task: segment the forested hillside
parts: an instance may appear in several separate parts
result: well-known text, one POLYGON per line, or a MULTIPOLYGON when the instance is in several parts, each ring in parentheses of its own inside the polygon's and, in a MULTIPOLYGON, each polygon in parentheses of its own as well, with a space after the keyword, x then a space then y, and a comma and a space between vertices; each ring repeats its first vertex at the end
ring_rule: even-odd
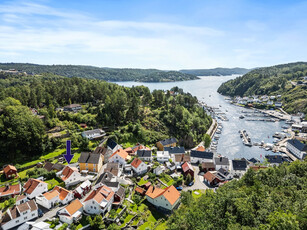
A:
POLYGON ((116 68, 102 68, 90 66, 74 65, 42 65, 22 63, 0 63, 0 69, 4 70, 13 69, 31 74, 52 73, 58 75, 69 77, 79 77, 91 79, 96 79, 110 81, 129 81, 152 82, 165 82, 174 81, 193 80, 198 78, 194 75, 182 73, 177 71, 163 71, 155 69, 136 69, 122 68, 124 69, 116 68))
POLYGON ((236 96, 269 95, 273 95, 280 94, 285 105, 285 109, 290 113, 299 111, 307 113, 307 85, 298 84, 304 76, 307 76, 307 62, 298 62, 294 63, 286 64, 256 69, 242 76, 224 83, 219 87, 218 92, 224 95, 236 96))
POLYGON ((109 134, 114 136, 120 143, 134 143, 141 142, 145 144, 153 144, 157 141, 172 136, 176 137, 182 146, 191 147, 202 140, 211 123, 211 118, 205 114, 202 108, 197 105, 197 98, 177 88, 172 89, 172 94, 168 91, 156 90, 151 93, 147 87, 142 86, 129 88, 102 81, 74 77, 70 78, 57 76, 52 74, 45 74, 41 76, 11 75, 1 74, 0 79, 0 157, 4 160, 0 163, 14 159, 22 159, 32 155, 40 155, 49 149, 56 147, 57 141, 53 138, 47 138, 46 130, 56 127, 64 127, 69 133, 73 143, 77 145, 82 142, 81 135, 76 133, 80 123, 85 123, 91 128, 100 127, 106 127, 110 130, 109 134), (84 108, 77 113, 58 111, 54 109, 73 103, 80 103, 84 108), (36 108, 39 114, 45 116, 43 120, 31 113, 28 107, 36 108))
POLYGON ((208 190, 200 198, 193 198, 190 192, 182 192, 182 205, 170 217, 167 223, 167 228, 175 230, 182 229, 182 230, 199 229, 233 230, 236 229, 290 230, 307 229, 307 163, 305 159, 304 163, 300 161, 295 161, 291 163, 285 163, 277 167, 271 167, 266 169, 262 169, 256 172, 250 169, 240 180, 234 180, 224 185, 215 192, 208 190))
POLYGON ((245 74, 250 71, 249 69, 241 68, 215 68, 213 69, 191 69, 181 70, 179 71, 183 73, 192 74, 198 76, 224 76, 228 75, 239 74, 240 75, 245 74))

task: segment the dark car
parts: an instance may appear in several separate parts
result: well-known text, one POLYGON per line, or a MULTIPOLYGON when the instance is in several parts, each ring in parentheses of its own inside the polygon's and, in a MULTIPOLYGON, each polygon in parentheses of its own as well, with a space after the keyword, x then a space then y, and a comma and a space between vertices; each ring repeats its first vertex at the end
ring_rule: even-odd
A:
POLYGON ((38 209, 38 216, 41 217, 44 215, 43 211, 40 209, 38 209))
POLYGON ((180 185, 179 187, 176 187, 177 190, 180 191, 183 189, 180 185))
POLYGON ((193 186, 194 184, 194 182, 192 182, 187 185, 189 186, 193 186))

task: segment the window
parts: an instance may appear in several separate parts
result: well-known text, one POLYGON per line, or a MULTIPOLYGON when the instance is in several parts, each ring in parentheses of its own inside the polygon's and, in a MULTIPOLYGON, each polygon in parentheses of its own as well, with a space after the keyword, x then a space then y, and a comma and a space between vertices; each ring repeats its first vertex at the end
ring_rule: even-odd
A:
POLYGON ((16 220, 16 223, 19 223, 19 220, 16 220))
POLYGON ((24 220, 28 219, 26 218, 28 217, 24 217, 24 220))
POLYGON ((92 201, 93 204, 96 204, 94 203, 96 202, 92 201))
POLYGON ((93 208, 96 209, 96 207, 93 208))
POLYGON ((32 216, 35 216, 35 213, 33 213, 32 216))
POLYGON ((94 206, 90 206, 92 210, 93 207, 94 206))
POLYGON ((165 205, 168 206, 168 204, 165 205))

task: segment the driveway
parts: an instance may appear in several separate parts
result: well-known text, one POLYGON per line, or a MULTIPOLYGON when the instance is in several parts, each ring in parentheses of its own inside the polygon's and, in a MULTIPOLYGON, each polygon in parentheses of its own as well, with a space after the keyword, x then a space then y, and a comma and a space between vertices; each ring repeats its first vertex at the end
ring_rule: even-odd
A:
POLYGON ((199 171, 199 167, 197 166, 193 166, 194 172, 194 185, 189 187, 189 186, 183 188, 183 191, 194 190, 199 190, 197 189, 204 190, 208 189, 208 187, 203 182, 203 176, 198 175, 199 171))
POLYGON ((43 216, 35 220, 35 223, 42 222, 48 219, 50 219, 56 216, 57 211, 58 211, 66 206, 61 206, 59 207, 53 208, 53 209, 45 213, 44 214, 43 216))

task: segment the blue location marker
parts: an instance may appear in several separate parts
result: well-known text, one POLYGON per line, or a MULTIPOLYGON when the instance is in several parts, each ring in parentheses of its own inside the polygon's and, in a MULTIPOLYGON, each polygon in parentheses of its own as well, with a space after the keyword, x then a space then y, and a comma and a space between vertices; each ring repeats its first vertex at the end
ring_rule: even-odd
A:
POLYGON ((66 143, 66 154, 64 156, 68 164, 70 163, 73 157, 73 155, 71 153, 71 140, 67 140, 66 143))

